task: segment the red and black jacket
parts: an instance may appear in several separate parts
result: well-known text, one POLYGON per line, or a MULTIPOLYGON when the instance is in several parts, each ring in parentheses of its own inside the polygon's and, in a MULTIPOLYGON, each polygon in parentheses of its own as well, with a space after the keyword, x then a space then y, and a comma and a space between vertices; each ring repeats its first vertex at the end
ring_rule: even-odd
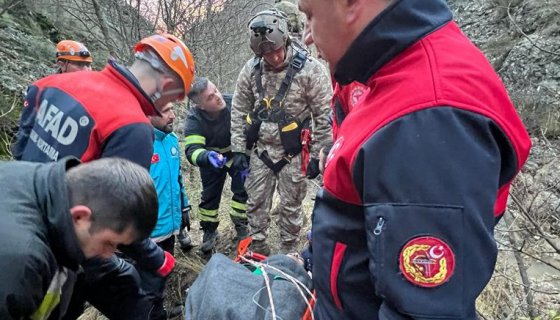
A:
POLYGON ((493 231, 496 221, 504 212, 510 183, 525 162, 530 148, 529 137, 512 104, 502 83, 483 54, 465 37, 454 22, 445 1, 397 0, 370 23, 354 42, 338 64, 334 75, 337 82, 333 104, 335 142, 327 159, 323 188, 317 195, 313 219, 313 278, 318 297, 315 313, 318 319, 475 319, 475 300, 492 275, 497 254, 493 231))
POLYGON ((42 162, 55 161, 69 155, 75 156, 86 162, 103 157, 117 156, 128 159, 149 169, 153 147, 153 129, 146 115, 155 115, 155 108, 147 96, 137 83, 135 78, 122 66, 111 61, 102 72, 77 72, 53 75, 39 80, 28 88, 16 141, 12 149, 15 159, 42 162))
MULTIPOLYGON (((45 162, 56 161, 67 156, 73 156, 79 158, 84 162, 106 157, 118 157, 130 160, 149 169, 153 152, 154 132, 147 115, 155 115, 157 111, 147 95, 140 87, 135 77, 126 68, 110 60, 106 67, 101 72, 77 72, 53 75, 36 81, 28 89, 15 143, 12 148, 14 159, 36 162, 45 162)), ((156 271, 165 262, 162 250, 152 241, 146 240, 119 248, 135 259, 143 269, 156 271)))

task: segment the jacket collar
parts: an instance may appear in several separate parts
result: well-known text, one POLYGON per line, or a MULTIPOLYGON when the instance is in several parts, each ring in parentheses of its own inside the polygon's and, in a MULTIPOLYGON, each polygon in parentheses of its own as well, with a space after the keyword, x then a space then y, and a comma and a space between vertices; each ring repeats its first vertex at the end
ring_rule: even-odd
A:
POLYGON ((203 110, 196 106, 194 106, 194 110, 205 120, 209 122, 218 122, 229 113, 230 113, 230 105, 228 105, 226 100, 226 107, 220 111, 220 112, 217 117, 212 117, 209 113, 204 110, 203 110))
POLYGON ((65 179, 66 171, 72 167, 76 166, 80 163, 78 159, 71 157, 67 157, 58 162, 42 166, 38 169, 36 183, 36 190, 38 190, 40 204, 46 213, 44 218, 47 224, 48 236, 51 248, 58 262, 62 265, 75 271, 81 263, 86 259, 80 247, 79 242, 74 230, 74 225, 70 213, 69 191, 65 179))
POLYGON ((348 50, 338 63, 335 70, 334 76, 337 82, 343 85, 356 81, 364 83, 378 70, 403 51, 430 33, 440 28, 452 19, 452 14, 444 0, 397 0, 370 22, 350 46, 348 50))
POLYGON ((151 101, 146 93, 141 87, 138 81, 132 73, 127 69, 113 60, 109 60, 106 66, 102 72, 118 80, 125 86, 129 89, 129 90, 136 98, 140 104, 143 111, 146 116, 155 116, 159 115, 159 113, 151 101))
POLYGON ((160 141, 164 140, 168 133, 166 133, 156 128, 154 128, 155 138, 155 139, 160 141))

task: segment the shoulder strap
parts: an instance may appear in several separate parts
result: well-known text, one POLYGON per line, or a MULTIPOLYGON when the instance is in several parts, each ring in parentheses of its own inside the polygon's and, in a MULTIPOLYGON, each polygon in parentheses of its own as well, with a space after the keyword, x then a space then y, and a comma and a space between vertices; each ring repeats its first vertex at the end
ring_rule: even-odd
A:
MULTIPOLYGON (((304 66, 307 59, 307 52, 303 50, 300 50, 292 46, 295 54, 293 56, 286 74, 274 99, 280 106, 288 91, 290 87, 294 77, 304 66)), ((255 56, 253 68, 253 72, 255 75, 256 87, 259 101, 262 101, 264 97, 264 92, 262 82, 262 58, 255 56)))
POLYGON ((307 59, 307 55, 305 51, 299 50, 293 46, 292 47, 295 53, 293 56, 288 70, 274 99, 280 106, 292 83, 294 77, 299 71, 303 69, 304 66, 307 59))
POLYGON ((262 58, 258 57, 254 58, 253 72, 255 75, 256 87, 258 96, 258 100, 261 101, 264 97, 264 92, 262 82, 262 58))

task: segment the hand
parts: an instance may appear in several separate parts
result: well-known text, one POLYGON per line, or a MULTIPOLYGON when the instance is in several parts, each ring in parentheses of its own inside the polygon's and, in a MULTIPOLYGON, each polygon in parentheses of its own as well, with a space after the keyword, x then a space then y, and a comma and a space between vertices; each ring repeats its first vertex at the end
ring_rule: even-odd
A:
POLYGON ((309 161, 306 172, 306 176, 308 179, 312 179, 316 178, 319 174, 320 173, 319 166, 319 160, 315 158, 311 158, 309 161))
POLYGON ((242 182, 244 183, 247 178, 248 177, 250 172, 250 168, 247 168, 239 172, 242 182))
POLYGON ((215 168, 222 168, 225 164, 227 162, 227 158, 223 156, 223 155, 214 151, 209 151, 208 154, 208 160, 211 165, 215 168))
POLYGON ((240 172, 249 168, 249 157, 244 153, 238 152, 234 152, 233 155, 232 160, 232 164, 231 166, 234 171, 240 172))

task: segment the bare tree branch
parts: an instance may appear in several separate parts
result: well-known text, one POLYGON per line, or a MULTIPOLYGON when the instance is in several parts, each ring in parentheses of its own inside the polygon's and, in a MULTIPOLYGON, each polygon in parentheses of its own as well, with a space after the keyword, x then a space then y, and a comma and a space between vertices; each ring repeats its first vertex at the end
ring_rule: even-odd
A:
POLYGON ((556 244, 554 240, 549 237, 542 229, 540 225, 534 221, 534 220, 523 206, 521 202, 514 194, 510 192, 510 195, 513 201, 517 206, 522 214, 528 219, 539 232, 540 234, 547 243, 559 254, 560 254, 560 247, 556 244))
MULTIPOLYGON (((514 257, 517 263, 519 273, 523 284, 523 288, 525 292, 525 299, 527 304, 529 315, 532 319, 537 317, 537 313, 535 308, 534 299, 533 293, 531 292, 532 288, 527 272, 527 268, 523 259, 519 251, 513 251, 514 257)), ((520 245, 520 240, 517 232, 508 232, 507 234, 509 238, 511 244, 515 247, 521 247, 524 245, 520 245)), ((510 215, 505 215, 504 219, 506 223, 509 227, 513 227, 513 221, 510 215)))
POLYGON ((99 26, 105 39, 106 46, 109 52, 112 56, 116 56, 116 54, 114 48, 111 44, 109 30, 108 32, 107 22, 97 0, 92 0, 92 4, 95 11, 96 16, 98 20, 99 26))
POLYGON ((518 248, 513 247, 510 245, 506 243, 504 243, 498 240, 496 240, 499 244, 505 247, 510 248, 509 250, 505 249, 500 249, 503 251, 509 251, 513 252, 517 251, 521 253, 550 267, 558 271, 560 271, 560 267, 556 266, 545 260, 528 252, 518 248))
POLYGON ((560 55, 560 51, 559 51, 554 52, 543 48, 539 45, 527 35, 517 23, 511 14, 511 0, 508 4, 507 9, 507 14, 509 18, 509 19, 519 32, 521 34, 536 48, 544 52, 554 55, 560 55))
POLYGON ((497 275, 506 279, 512 283, 538 293, 549 295, 555 295, 560 294, 560 291, 545 291, 537 289, 533 287, 528 287, 524 284, 519 282, 514 279, 513 279, 504 273, 500 271, 496 270, 497 275))
POLYGON ((2 9, 0 12, 0 16, 1 16, 6 12, 17 5, 23 1, 24 0, 13 0, 3 5, 2 9))

